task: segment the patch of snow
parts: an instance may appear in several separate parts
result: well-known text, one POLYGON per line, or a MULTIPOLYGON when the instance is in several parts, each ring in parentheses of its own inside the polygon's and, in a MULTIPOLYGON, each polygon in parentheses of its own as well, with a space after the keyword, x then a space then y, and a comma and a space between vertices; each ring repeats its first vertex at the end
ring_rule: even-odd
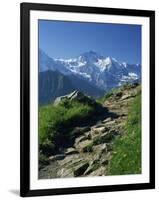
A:
POLYGON ((138 75, 134 73, 130 72, 128 73, 130 77, 134 78, 138 78, 138 75))
POLYGON ((127 67, 127 63, 125 62, 122 63, 125 68, 127 67))

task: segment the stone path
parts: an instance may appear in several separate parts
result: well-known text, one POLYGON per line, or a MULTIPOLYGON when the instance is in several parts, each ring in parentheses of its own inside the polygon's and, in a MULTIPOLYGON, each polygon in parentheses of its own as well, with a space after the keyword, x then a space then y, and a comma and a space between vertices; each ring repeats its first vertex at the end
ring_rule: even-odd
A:
POLYGON ((64 150, 61 156, 55 156, 50 159, 50 164, 41 170, 40 169, 39 178, 52 178, 67 177, 90 176, 103 176, 107 174, 107 167, 111 157, 112 146, 114 137, 123 134, 123 126, 127 119, 129 105, 132 101, 136 95, 139 89, 139 85, 135 87, 126 89, 119 91, 113 95, 105 102, 103 106, 107 108, 109 112, 106 118, 97 122, 89 127, 76 127, 77 130, 82 130, 82 134, 76 138, 74 144, 70 147, 64 150), (111 113, 115 114, 113 118, 111 113))

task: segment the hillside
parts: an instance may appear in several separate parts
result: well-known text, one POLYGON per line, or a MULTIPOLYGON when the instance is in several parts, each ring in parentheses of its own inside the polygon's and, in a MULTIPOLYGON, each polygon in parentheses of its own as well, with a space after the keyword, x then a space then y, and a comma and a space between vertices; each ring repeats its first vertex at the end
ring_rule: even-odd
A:
POLYGON ((51 104, 47 106, 42 106, 39 111, 39 120, 40 124, 39 131, 39 146, 40 150, 39 155, 39 178, 73 177, 84 176, 97 176, 115 174, 135 174, 141 172, 140 137, 141 139, 140 118, 140 106, 141 98, 140 93, 141 89, 139 84, 127 84, 107 94, 101 99, 98 100, 98 102, 85 95, 77 91, 56 100, 56 104, 51 104), (134 159, 134 163, 130 162, 134 159), (127 167, 122 168, 123 165, 127 167))
POLYGON ((79 77, 77 77, 74 75, 67 75, 67 76, 58 71, 46 70, 48 71, 39 72, 39 104, 43 105, 46 104, 53 102, 56 98, 57 97, 65 95, 70 93, 76 90, 80 91, 90 96, 92 96, 95 98, 102 96, 104 93, 105 92, 94 85, 91 84, 85 80, 79 77))
POLYGON ((52 102, 57 96, 59 96, 67 94, 73 91, 74 89, 74 87, 69 79, 64 75, 57 71, 53 71, 49 70, 48 71, 40 72, 39 75, 39 104, 44 104, 52 102))

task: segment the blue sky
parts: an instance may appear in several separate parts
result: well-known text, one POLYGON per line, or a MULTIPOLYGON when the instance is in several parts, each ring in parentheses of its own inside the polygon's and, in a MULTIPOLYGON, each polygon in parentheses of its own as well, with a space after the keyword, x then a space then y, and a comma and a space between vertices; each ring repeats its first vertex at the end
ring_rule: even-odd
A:
POLYGON ((120 61, 124 61, 130 63, 141 63, 141 25, 133 25, 97 23, 68 22, 43 20, 39 20, 39 47, 43 50, 50 56, 54 58, 73 58, 78 56, 82 53, 92 50, 104 56, 110 56, 115 58, 120 61))

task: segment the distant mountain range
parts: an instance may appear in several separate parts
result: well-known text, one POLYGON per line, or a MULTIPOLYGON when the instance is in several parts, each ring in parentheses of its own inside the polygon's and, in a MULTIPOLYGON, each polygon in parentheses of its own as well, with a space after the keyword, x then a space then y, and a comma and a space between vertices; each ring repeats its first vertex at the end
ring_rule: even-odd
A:
POLYGON ((139 82, 141 79, 141 64, 130 64, 123 62, 118 62, 115 58, 102 56, 97 53, 93 51, 86 52, 80 55, 79 57, 71 59, 54 59, 49 57, 46 53, 39 49, 39 103, 42 104, 48 103, 54 100, 56 97, 64 95, 74 90, 78 90, 86 94, 91 96, 98 97, 102 96, 105 92, 115 87, 118 87, 127 82, 139 82))

